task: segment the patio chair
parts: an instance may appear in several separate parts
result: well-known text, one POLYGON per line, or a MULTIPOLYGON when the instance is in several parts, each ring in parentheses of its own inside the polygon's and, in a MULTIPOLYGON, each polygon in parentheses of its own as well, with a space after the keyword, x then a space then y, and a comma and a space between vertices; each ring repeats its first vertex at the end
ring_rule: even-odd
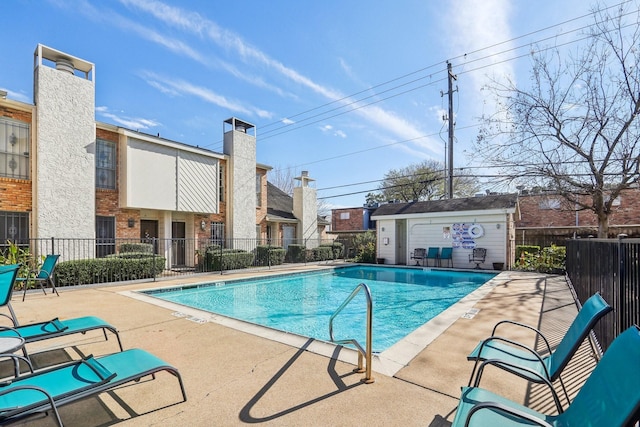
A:
MULTIPOLYGON (((0 316, 3 316, 12 321, 12 326, 0 326, 0 337, 20 337, 24 339, 26 344, 43 340, 55 338, 68 335, 80 333, 84 334, 89 331, 102 329, 105 339, 108 339, 107 334, 107 329, 116 336, 120 350, 121 352, 123 349, 117 329, 105 321, 95 316, 91 316, 81 317, 63 320, 56 318, 49 321, 20 325, 11 304, 11 298, 14 287, 15 281, 20 265, 17 264, 13 265, 0 267, 0 307, 6 306, 10 313, 0 313, 0 316)), ((27 350, 23 347, 24 357, 28 357, 27 350)))
POLYGON ((453 267, 453 263, 452 254, 453 248, 451 247, 443 247, 440 254, 440 266, 443 266, 443 261, 447 261, 448 267, 449 265, 452 269, 453 267))
POLYGON ((420 265, 420 261, 425 259, 426 257, 426 249, 424 248, 415 248, 411 256, 412 261, 414 258, 416 261, 416 266, 420 265))
POLYGON ((427 266, 429 266, 429 260, 433 260, 434 262, 434 266, 440 265, 439 264, 439 248, 437 247, 429 247, 428 250, 426 257, 425 256, 426 261, 425 261, 427 266))
POLYGON ((485 262, 487 249, 485 248, 474 248, 471 255, 470 253, 469 256, 469 262, 471 263, 475 263, 476 265, 475 269, 480 269, 480 264, 484 263, 485 262))
MULTIPOLYGON (((640 411, 640 370, 637 365, 640 358, 640 329, 633 325, 617 337, 613 342, 566 410, 558 406, 558 415, 548 415, 540 413, 479 387, 463 387, 461 398, 451 427, 470 426, 529 426, 533 425, 548 426, 630 426, 637 422, 640 411)), ((542 380, 552 389, 551 383, 542 380)))
POLYGON ((152 354, 140 349, 133 349, 97 358, 91 356, 65 364, 17 377, 0 385, 0 424, 18 421, 39 413, 52 412, 59 426, 63 425, 58 409, 63 405, 105 392, 127 383, 137 382, 142 378, 150 375, 155 379, 155 374, 161 371, 167 371, 178 379, 184 403, 187 399, 182 379, 177 369, 152 354))
POLYGON ((17 278, 17 282, 22 282, 23 286, 23 302, 25 299, 28 285, 31 281, 37 283, 46 295, 46 291, 43 283, 49 283, 52 288, 52 292, 59 296, 59 295, 55 286, 53 273, 57 262, 60 255, 47 255, 42 265, 39 270, 31 270, 25 278, 17 278))
POLYGON ((613 309, 598 293, 596 293, 585 302, 553 353, 546 337, 539 331, 532 327, 521 323, 505 320, 497 323, 494 327, 490 337, 480 342, 467 358, 471 361, 475 361, 469 382, 470 387, 475 374, 477 384, 483 372, 478 367, 481 361, 492 360, 497 362, 495 366, 529 381, 540 383, 545 382, 553 383, 554 381, 559 380, 568 402, 569 396, 561 376, 562 372, 591 330, 600 319, 613 309), (510 325, 531 330, 545 342, 547 355, 543 356, 531 348, 521 343, 496 335, 497 328, 502 325, 510 325))

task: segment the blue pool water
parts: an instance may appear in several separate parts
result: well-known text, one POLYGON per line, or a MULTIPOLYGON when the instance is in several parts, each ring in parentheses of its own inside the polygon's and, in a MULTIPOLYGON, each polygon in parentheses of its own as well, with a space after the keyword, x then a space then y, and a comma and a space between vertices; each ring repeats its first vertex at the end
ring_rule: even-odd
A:
MULTIPOLYGON (((275 276, 268 278, 222 282, 177 288, 152 290, 144 292, 161 299, 273 328, 323 340, 329 341, 329 318, 359 283, 364 283, 370 288, 373 304, 373 351, 382 352, 492 278, 495 274, 471 272, 457 272, 400 268, 354 266, 320 272, 275 276)), ((364 293, 360 292, 334 321, 334 339, 355 339, 365 346, 366 302, 364 293)))

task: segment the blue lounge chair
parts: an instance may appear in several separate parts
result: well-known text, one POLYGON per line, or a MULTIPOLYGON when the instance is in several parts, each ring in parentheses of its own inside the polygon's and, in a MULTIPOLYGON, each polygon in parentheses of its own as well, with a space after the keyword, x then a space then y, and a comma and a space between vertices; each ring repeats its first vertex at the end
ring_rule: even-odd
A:
POLYGON ((447 261, 448 267, 449 265, 452 269, 453 267, 453 263, 452 254, 453 248, 451 247, 443 247, 441 251, 440 258, 440 266, 443 266, 443 261, 447 261))
POLYGON ((427 267, 429 264, 429 260, 433 260, 434 261, 434 265, 432 266, 437 266, 439 261, 439 248, 437 247, 430 247, 427 252, 426 259, 426 263, 427 267))
MULTIPOLYGON (((478 387, 463 387, 461 398, 451 427, 496 426, 529 426, 533 425, 557 427, 562 426, 631 426, 637 421, 640 411, 640 372, 638 365, 640 358, 640 329, 634 325, 618 336, 613 342, 566 410, 558 407, 558 415, 545 415, 478 387)), ((551 383, 544 381, 549 387, 553 390, 551 383)), ((490 361, 492 364, 501 362, 490 361)))
MULTIPOLYGON (((561 377, 561 373, 591 330, 601 318, 612 310, 611 306, 597 293, 586 301, 555 350, 552 353, 548 340, 536 329, 530 326, 510 321, 502 321, 495 325, 491 336, 478 344, 468 357, 468 360, 475 361, 474 367, 468 385, 470 386, 480 362, 486 360, 496 360, 502 362, 496 366, 530 381, 539 383, 548 381, 552 383, 559 379, 568 402, 569 400, 568 394, 561 377), (540 336, 546 345, 547 355, 542 356, 534 350, 520 343, 495 335, 498 327, 503 324, 530 329, 540 336)), ((481 370, 477 370, 476 383, 480 382, 481 370)))
POLYGON ((119 386, 142 378, 163 371, 169 372, 178 379, 184 402, 187 398, 182 379, 177 369, 155 356, 141 349, 133 349, 97 358, 89 357, 25 375, 0 384, 0 424, 18 421, 39 413, 52 411, 59 426, 63 425, 58 408, 66 404, 113 389, 119 386))
MULTIPOLYGON (((80 333, 84 334, 89 331, 102 329, 105 339, 108 339, 107 334, 107 330, 116 336, 120 350, 123 350, 120 338, 117 329, 98 317, 90 316, 61 320, 56 318, 49 321, 30 324, 20 325, 11 304, 11 298, 16 278, 20 265, 0 266, 0 307, 6 306, 9 310, 10 314, 0 313, 3 316, 11 320, 13 326, 0 326, 0 337, 20 337, 24 339, 26 344, 43 340, 55 338, 68 335, 80 333)), ((28 356, 25 346, 23 350, 26 358, 28 356)))
POLYGON ((37 283, 46 295, 46 290, 42 283, 49 283, 52 288, 52 292, 59 296, 54 281, 54 270, 57 262, 60 255, 47 255, 42 265, 39 270, 33 270, 28 273, 27 277, 23 278, 17 278, 17 282, 22 282, 23 288, 23 302, 26 296, 28 285, 31 281, 37 283))

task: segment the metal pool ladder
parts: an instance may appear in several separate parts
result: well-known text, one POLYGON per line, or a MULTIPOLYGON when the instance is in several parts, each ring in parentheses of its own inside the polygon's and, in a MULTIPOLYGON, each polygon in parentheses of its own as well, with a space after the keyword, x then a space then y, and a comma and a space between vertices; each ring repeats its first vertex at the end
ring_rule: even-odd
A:
POLYGON ((373 381, 371 364, 372 360, 372 301, 369 287, 365 283, 359 284, 332 315, 329 322, 329 331, 331 341, 337 344, 351 344, 355 346, 358 352, 358 366, 353 372, 365 373, 365 377, 361 381, 368 384, 375 382, 373 381), (361 290, 364 290, 367 302, 366 342, 366 350, 360 345, 356 339, 335 340, 333 336, 333 320, 349 303, 361 290), (366 370, 363 366, 363 359, 366 358, 366 370))

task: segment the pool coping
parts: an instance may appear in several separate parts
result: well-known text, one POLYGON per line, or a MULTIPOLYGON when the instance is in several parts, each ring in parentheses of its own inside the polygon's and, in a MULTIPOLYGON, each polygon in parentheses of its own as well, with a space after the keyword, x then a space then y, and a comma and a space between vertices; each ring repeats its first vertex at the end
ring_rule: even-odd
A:
MULTIPOLYGON (((121 291, 118 294, 170 310, 172 316, 182 318, 199 323, 210 322, 297 348, 303 348, 310 352, 357 366, 358 354, 356 350, 318 339, 276 329, 167 301, 147 295, 146 292, 179 287, 174 285, 160 287, 121 291)), ((387 349, 372 356, 372 371, 388 376, 394 376, 398 371, 406 366, 423 350, 455 322, 458 318, 472 319, 478 311, 472 307, 485 296, 496 286, 511 278, 507 271, 498 274, 429 321, 421 326, 387 349)), ((220 282, 231 282, 251 280, 251 278, 220 280, 220 282)), ((424 267, 420 269, 441 271, 444 269, 424 267)), ((185 287, 195 287, 206 282, 186 285, 185 287)), ((278 274, 268 276, 278 276, 278 274)))

